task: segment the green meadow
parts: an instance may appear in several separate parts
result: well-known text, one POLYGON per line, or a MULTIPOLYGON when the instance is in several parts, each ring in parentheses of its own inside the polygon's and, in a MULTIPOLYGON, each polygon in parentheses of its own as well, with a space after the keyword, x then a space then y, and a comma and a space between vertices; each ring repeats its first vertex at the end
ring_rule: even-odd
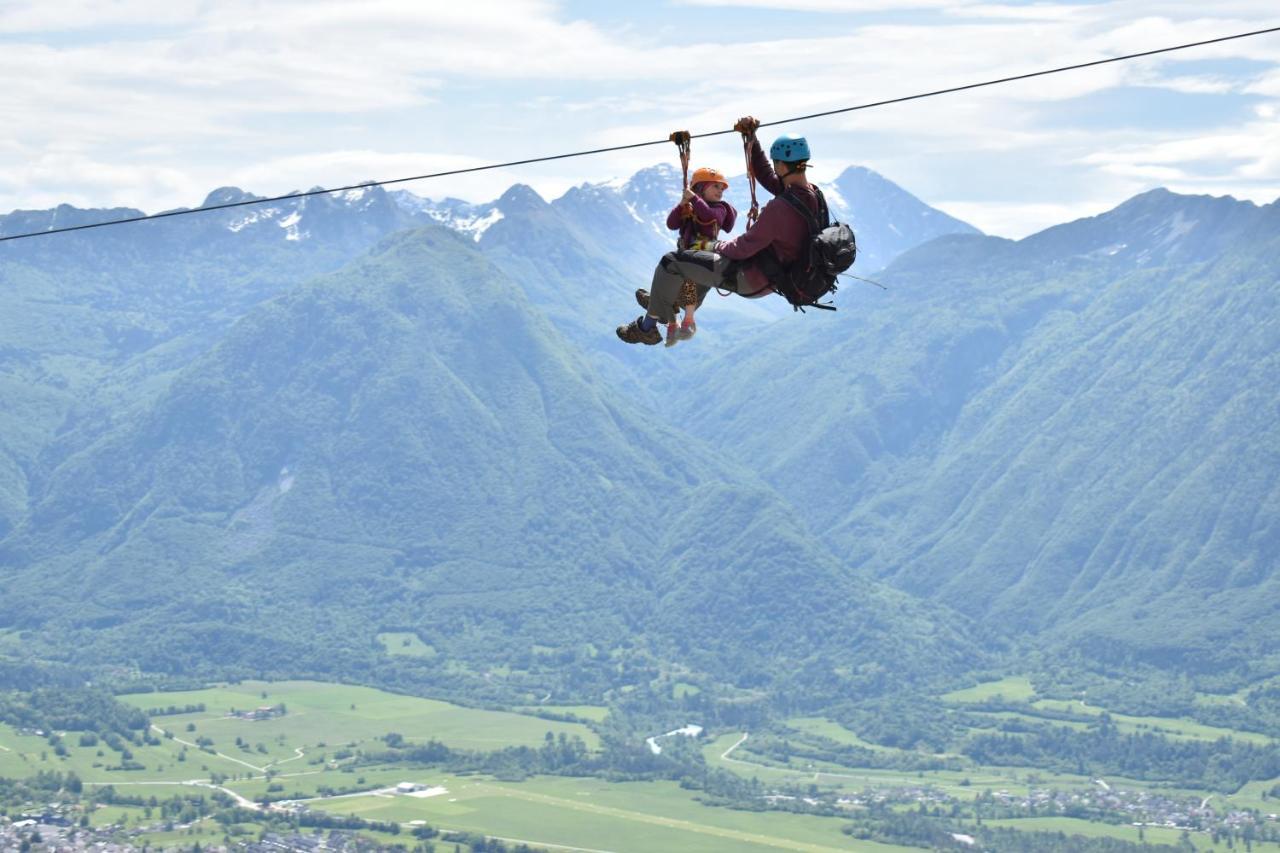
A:
MULTIPOLYGON (((1033 714, 1035 710, 1063 712, 1087 716, 1099 716, 1107 710, 1078 700, 1038 699, 1030 681, 1024 677, 1008 677, 998 681, 986 682, 961 690, 953 691, 940 697, 943 701, 958 704, 976 704, 995 699, 1011 702, 1027 702, 1030 713, 1019 715, 1014 712, 978 712, 997 717, 1021 716, 1029 720, 1044 721, 1033 714)), ((1273 740, 1262 734, 1205 725, 1186 718, 1137 716, 1109 712, 1112 720, 1123 733, 1154 732, 1176 739, 1213 740, 1225 737, 1262 745, 1270 744, 1273 740)), ((1240 704, 1244 701, 1237 695, 1197 694, 1197 700, 1204 704, 1240 704)), ((1079 728, 1079 724, 1074 725, 1069 721, 1051 721, 1056 725, 1079 728)))
POLYGON ((595 778, 538 777, 522 783, 497 782, 485 777, 447 777, 439 780, 449 793, 427 798, 398 795, 366 796, 317 801, 310 804, 335 814, 354 815, 373 820, 408 822, 419 819, 439 828, 472 831, 509 839, 623 853, 659 850, 674 852, 725 853, 786 850, 803 851, 890 851, 911 849, 852 840, 841 832, 844 819, 774 812, 758 813, 703 806, 674 782, 637 782, 611 783, 595 778))
POLYGON ((377 638, 389 655, 394 655, 430 658, 434 658, 437 654, 436 648, 423 642, 414 632, 388 632, 378 634, 377 638))
POLYGON ((851 793, 870 788, 914 788, 930 786, 955 797, 967 799, 984 790, 998 790, 1023 795, 1032 787, 1031 778, 1036 786, 1076 787, 1092 783, 1087 777, 1016 768, 983 766, 962 770, 917 771, 845 767, 829 762, 812 762, 808 759, 786 766, 772 764, 749 751, 750 738, 725 757, 725 752, 741 739, 741 733, 724 734, 703 746, 703 754, 708 763, 763 782, 816 784, 821 788, 851 793))
POLYGON ((188 780, 209 778, 211 772, 226 774, 245 772, 247 768, 229 760, 188 747, 185 761, 180 759, 183 745, 164 739, 159 746, 129 746, 134 761, 144 767, 136 770, 112 769, 121 767, 122 757, 101 742, 94 746, 79 746, 79 733, 67 733, 62 739, 68 755, 60 758, 43 737, 20 735, 10 726, 0 725, 0 777, 25 778, 42 771, 75 772, 85 783, 109 783, 119 785, 153 784, 157 782, 180 783, 188 780))
POLYGON ((137 786, 159 797, 172 796, 184 782, 209 779, 215 773, 228 778, 234 787, 249 797, 266 793, 265 773, 270 770, 288 791, 313 796, 321 787, 348 788, 362 775, 392 785, 404 772, 367 770, 355 776, 344 771, 341 760, 354 750, 382 748, 379 738, 390 732, 400 733, 409 742, 437 739, 453 747, 488 751, 517 745, 540 746, 548 732, 579 736, 593 749, 599 738, 584 724, 541 719, 529 715, 481 710, 364 688, 308 682, 243 683, 196 691, 124 695, 120 699, 143 709, 205 704, 204 712, 152 717, 152 725, 173 736, 162 736, 158 745, 128 746, 139 769, 123 770, 123 757, 102 742, 82 747, 79 732, 65 733, 62 740, 67 754, 59 757, 45 737, 20 733, 10 725, 0 724, 0 777, 25 778, 43 770, 76 773, 87 785, 137 786), (283 717, 253 721, 226 716, 231 709, 244 710, 284 702, 287 712, 283 717), (195 746, 200 737, 212 738, 211 752, 195 746))
MULTIPOLYGON (((1199 740, 1214 740, 1225 737, 1262 745, 1274 743, 1272 739, 1260 733, 1210 726, 1182 718, 1142 716, 1109 713, 1112 720, 1123 732, 1154 732, 1176 739, 1199 740)), ((1053 711, 1060 711, 1089 716, 1100 716, 1105 710, 1080 701, 1040 700, 1031 705, 1032 708, 1053 711)))
MULTIPOLYGON (((1042 817, 1038 818, 1003 819, 983 821, 989 826, 1010 828, 1023 831, 1056 832, 1092 838, 1108 837, 1135 843, 1142 841, 1153 844, 1179 845, 1183 834, 1181 830, 1169 827, 1143 826, 1140 836, 1138 827, 1128 824, 1111 824, 1064 817, 1042 817)), ((1215 846, 1209 834, 1190 832, 1187 837, 1196 849, 1206 851, 1231 849, 1224 843, 1215 846)), ((1254 841, 1250 848, 1261 853, 1273 853, 1280 850, 1280 845, 1254 841)), ((1236 844, 1234 848, 1244 850, 1244 844, 1236 844)))
POLYGON ((538 705, 521 707, 515 710, 535 715, 540 712, 573 717, 583 720, 594 722, 602 722, 609 714, 609 710, 606 706, 588 705, 538 705))
POLYGON ((1026 677, 1012 676, 996 681, 980 683, 972 687, 947 693, 939 697, 944 701, 958 703, 978 703, 998 698, 1013 702, 1030 700, 1036 696, 1034 688, 1026 677))
POLYGON ((893 749, 869 742, 859 737, 853 732, 845 728, 838 723, 825 718, 815 717, 798 717, 787 720, 786 725, 800 732, 820 736, 839 743, 881 752, 893 752, 893 749))
POLYGON ((287 773, 316 760, 329 759, 342 750, 377 746, 376 740, 391 732, 400 733, 408 742, 437 740, 455 748, 489 751, 509 746, 540 746, 547 732, 580 736, 590 748, 598 747, 598 736, 584 724, 541 719, 528 715, 468 708, 441 701, 395 694, 370 688, 302 681, 274 683, 248 682, 196 691, 124 695, 120 699, 141 708, 205 704, 205 712, 155 717, 152 723, 180 739, 194 742, 198 736, 212 738, 214 749, 261 771, 268 767, 287 773), (232 709, 239 711, 281 703, 287 707, 286 715, 263 720, 246 720, 228 716, 232 709), (237 737, 249 748, 236 746, 237 737))

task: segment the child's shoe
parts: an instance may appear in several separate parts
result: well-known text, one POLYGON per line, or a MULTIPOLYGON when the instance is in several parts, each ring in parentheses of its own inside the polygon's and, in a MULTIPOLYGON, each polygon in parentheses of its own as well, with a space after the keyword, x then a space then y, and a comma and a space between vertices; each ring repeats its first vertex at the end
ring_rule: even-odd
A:
MULTIPOLYGON (((688 340, 694 337, 697 331, 696 323, 687 323, 681 326, 678 334, 680 340, 688 340)), ((667 335, 670 336, 670 330, 667 335)))
POLYGON ((679 326, 674 322, 667 324, 667 327, 664 346, 668 348, 672 347, 682 339, 679 326))

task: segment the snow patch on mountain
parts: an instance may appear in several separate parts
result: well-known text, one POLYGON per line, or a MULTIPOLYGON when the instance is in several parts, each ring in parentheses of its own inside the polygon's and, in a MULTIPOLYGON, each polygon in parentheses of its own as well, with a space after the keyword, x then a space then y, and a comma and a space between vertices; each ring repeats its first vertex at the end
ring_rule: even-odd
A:
POLYGON ((458 219, 453 222, 453 227, 463 233, 470 235, 474 241, 478 242, 486 231, 496 223, 504 218, 503 212, 495 206, 483 215, 465 219, 458 219))
POLYGON ((309 232, 299 231, 298 224, 302 219, 300 211, 294 210, 291 214, 277 223, 278 226, 286 230, 286 240, 293 241, 304 239, 309 236, 309 232))
POLYGON ((226 227, 234 233, 238 233, 245 228, 258 222, 272 219, 281 212, 279 208, 267 208, 263 209, 256 209, 244 216, 235 220, 226 227))

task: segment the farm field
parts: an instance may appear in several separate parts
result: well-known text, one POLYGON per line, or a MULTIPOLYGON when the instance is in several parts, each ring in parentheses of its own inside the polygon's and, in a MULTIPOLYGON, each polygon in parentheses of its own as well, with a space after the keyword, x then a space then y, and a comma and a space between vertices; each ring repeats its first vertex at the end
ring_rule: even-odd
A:
POLYGON ((539 712, 574 716, 581 719, 596 722, 602 722, 609 714, 609 710, 606 706, 590 705, 538 705, 521 707, 516 710, 535 715, 539 712))
MULTIPOLYGON (((1064 817, 1043 817, 1039 818, 997 819, 985 821, 986 825, 1010 828, 1024 831, 1057 832, 1094 838, 1107 837, 1139 843, 1139 828, 1128 824, 1116 825, 1064 817)), ((1175 828, 1144 826, 1141 833, 1147 843, 1177 845, 1182 837, 1182 831, 1175 828)), ((1214 845, 1209 834, 1191 832, 1188 837, 1197 850, 1223 849, 1225 844, 1214 845)), ((1262 853, 1273 853, 1280 850, 1280 846, 1272 843, 1253 842, 1252 850, 1262 853)))
POLYGON ((398 695, 370 688, 302 681, 270 683, 250 682, 196 691, 123 695, 120 699, 142 709, 205 704, 205 712, 154 717, 152 723, 184 740, 194 741, 199 736, 212 738, 216 750, 245 763, 239 770, 254 769, 261 773, 269 765, 285 773, 323 755, 331 757, 335 751, 370 743, 392 731, 401 734, 409 743, 438 740, 452 747, 488 751, 510 746, 540 746, 547 732, 581 737, 591 749, 599 746, 596 734, 583 724, 546 720, 526 715, 468 708, 441 701, 398 695), (242 711, 281 703, 287 707, 286 715, 262 720, 245 720, 227 716, 232 709, 242 711), (235 744, 237 738, 250 745, 247 750, 235 744))
POLYGON ((1082 776, 1057 774, 1025 768, 983 767, 961 770, 918 771, 843 767, 829 762, 813 764, 806 760, 803 766, 786 767, 766 765, 762 759, 743 750, 749 740, 725 758, 723 753, 741 739, 741 732, 721 736, 703 746, 703 754, 710 765, 721 767, 748 778, 755 777, 765 782, 813 783, 832 790, 855 792, 871 787, 915 788, 930 786, 950 795, 968 800, 983 790, 1004 791, 1015 794, 1025 794, 1029 790, 1028 777, 1035 776, 1037 787, 1055 786, 1065 788, 1092 784, 1091 780, 1082 776))
POLYGON ((892 748, 872 743, 861 738, 855 733, 845 728, 837 722, 822 717, 796 717, 785 721, 788 726, 798 731, 823 737, 844 744, 880 752, 895 752, 892 748))
MULTIPOLYGON (((1050 772, 1042 769, 985 765, 959 770, 917 771, 841 767, 828 763, 789 767, 773 765, 746 750, 747 741, 725 758, 724 753, 741 739, 741 733, 728 733, 704 744, 703 753, 709 765, 721 767, 748 778, 755 777, 764 782, 813 783, 824 789, 853 793, 872 787, 908 788, 930 786, 952 797, 968 800, 985 790, 1022 796, 1032 789, 1054 788, 1063 790, 1095 787, 1094 777, 1050 772)), ((1212 794, 1212 799, 1220 808, 1254 809, 1265 814, 1280 811, 1275 799, 1262 799, 1263 792, 1280 783, 1280 779, 1249 783, 1232 795, 1212 794)), ((1130 791, 1152 791, 1175 797, 1202 798, 1210 793, 1202 790, 1185 789, 1110 774, 1105 781, 1114 788, 1130 791)))
MULTIPOLYGON (((1153 731, 1175 739, 1200 740, 1214 740, 1225 737, 1262 745, 1274 743, 1272 739, 1260 733, 1211 726, 1181 718, 1138 716, 1110 713, 1111 718, 1122 732, 1153 731)), ((1078 701, 1050 700, 1040 700, 1032 704, 1032 708, 1094 716, 1099 716, 1106 710, 1078 701)))
POLYGON ((409 632, 389 632, 377 634, 377 638, 389 655, 432 658, 436 656, 436 649, 432 646, 424 643, 416 634, 409 632))
POLYGON ((978 703, 999 697, 1011 702, 1018 702, 1033 699, 1037 694, 1027 677, 1012 676, 996 681, 980 683, 972 687, 947 693, 940 697, 943 701, 957 703, 978 703))
POLYGON ((226 774, 244 772, 245 768, 233 762, 189 748, 184 762, 179 757, 183 750, 182 745, 166 739, 156 746, 129 746, 133 759, 142 768, 130 770, 120 769, 123 757, 102 743, 92 746, 79 746, 79 733, 69 733, 63 740, 67 753, 65 757, 58 756, 44 737, 18 734, 12 727, 0 723, 0 777, 27 778, 41 771, 74 772, 86 783, 110 783, 120 785, 167 783, 180 783, 188 780, 207 778, 213 772, 226 774))
POLYGON ((312 795, 321 787, 339 788, 353 785, 355 777, 328 766, 339 752, 362 746, 381 747, 378 738, 396 731, 411 743, 435 738, 455 747, 482 750, 543 743, 546 733, 577 735, 594 748, 599 738, 586 725, 541 719, 526 715, 472 709, 437 701, 397 695, 371 689, 306 682, 273 683, 255 683, 177 693, 129 694, 121 699, 142 709, 205 704, 205 712, 152 717, 153 725, 174 736, 161 738, 158 745, 129 745, 134 769, 123 770, 123 757, 102 742, 82 747, 79 733, 69 733, 62 739, 67 755, 57 756, 45 737, 20 733, 10 725, 0 724, 0 777, 25 778, 42 771, 75 772, 86 784, 147 785, 149 793, 170 797, 172 790, 151 789, 155 786, 178 786, 185 781, 209 779, 213 773, 245 786, 248 797, 265 792, 265 781, 247 781, 272 769, 289 789, 312 795), (226 717, 230 708, 244 709, 284 702, 288 712, 284 717, 253 721, 226 717), (215 755, 194 746, 200 736, 212 739, 215 755))
MULTIPOLYGON (((1207 725, 1180 717, 1142 717, 1111 712, 1111 720, 1125 734, 1153 731, 1181 740, 1216 740, 1220 738, 1233 738, 1247 743, 1270 744, 1272 739, 1255 731, 1242 731, 1207 725)), ((1029 680, 1022 678, 1005 678, 942 694, 941 701, 959 704, 973 704, 1000 697, 1010 702, 1028 702, 1037 695, 1029 680)), ((1074 699, 1038 699, 1028 705, 1029 710, 1056 711, 1091 717, 1101 716, 1108 710, 1074 699)), ((1241 698, 1201 693, 1197 698, 1204 703, 1228 704, 1242 702, 1241 698)), ((993 716, 1009 716, 1011 712, 994 712, 972 711, 993 716)), ((1069 721, 1051 720, 1053 725, 1080 726, 1069 721)), ((1026 713, 1027 720, 1045 721, 1032 713, 1026 713)))
MULTIPOLYGON (((1176 739, 1212 740, 1228 737, 1246 742, 1265 745, 1273 741, 1264 734, 1205 725, 1185 718, 1137 716, 1109 712, 1112 720, 1123 733, 1154 731, 1176 739)), ((1009 677, 999 681, 987 682, 966 689, 943 694, 940 698, 944 701, 959 704, 973 704, 999 697, 1010 702, 1023 702, 1035 699, 1036 694, 1028 679, 1020 677, 1009 677)), ((1107 712, 1105 708, 1098 707, 1079 700, 1038 699, 1029 703, 1029 709, 1062 712, 1095 717, 1107 712)), ((1239 696, 1198 694, 1198 699, 1206 704, 1238 704, 1242 702, 1239 696)), ((1049 721, 1056 725, 1073 726, 1069 721, 1049 721)), ((1042 720, 1029 713, 1028 719, 1042 720)), ((1000 712, 996 715, 1006 715, 1012 712, 1000 712)))
POLYGON ((425 821, 438 828, 476 831, 504 838, 611 851, 698 851, 702 853, 784 850, 809 851, 889 851, 910 849, 853 840, 841 833, 842 819, 772 812, 766 814, 708 807, 693 800, 691 794, 672 782, 609 783, 595 778, 540 777, 521 783, 498 782, 484 777, 447 777, 441 781, 449 793, 427 798, 407 796, 363 796, 314 802, 310 805, 340 815, 353 814, 370 820, 425 821))

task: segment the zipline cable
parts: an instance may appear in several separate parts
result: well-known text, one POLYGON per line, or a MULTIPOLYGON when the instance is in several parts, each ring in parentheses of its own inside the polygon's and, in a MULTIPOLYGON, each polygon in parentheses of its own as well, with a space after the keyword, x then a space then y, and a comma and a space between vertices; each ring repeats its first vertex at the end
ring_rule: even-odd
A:
MULTIPOLYGON (((275 196, 172 211, 0 237, 0 242, 4 242, 198 213, 285 201, 308 197, 445 177, 667 144, 671 138, 619 145, 464 168, 327 189, 320 189, 275 196)), ((1280 32, 1280 26, 1263 29, 1022 74, 808 114, 760 124, 759 127, 768 127, 848 113, 1018 81, 1251 37, 1280 32)), ((690 138, 708 138, 734 133, 734 129, 690 134, 690 138)))

